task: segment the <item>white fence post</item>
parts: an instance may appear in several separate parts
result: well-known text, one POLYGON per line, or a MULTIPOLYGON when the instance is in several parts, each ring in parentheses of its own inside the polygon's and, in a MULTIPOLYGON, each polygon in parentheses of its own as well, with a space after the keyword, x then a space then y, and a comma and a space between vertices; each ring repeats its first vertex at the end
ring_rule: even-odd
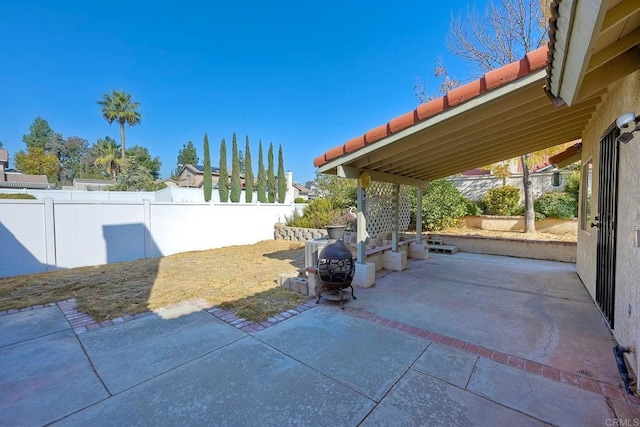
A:
POLYGON ((55 232, 55 213, 54 200, 51 198, 44 198, 44 225, 45 235, 46 265, 47 272, 48 271, 57 269, 56 251, 55 232))
POLYGON ((144 234, 144 257, 148 258, 152 252, 151 248, 152 244, 151 229, 151 208, 149 199, 143 199, 143 210, 144 234))

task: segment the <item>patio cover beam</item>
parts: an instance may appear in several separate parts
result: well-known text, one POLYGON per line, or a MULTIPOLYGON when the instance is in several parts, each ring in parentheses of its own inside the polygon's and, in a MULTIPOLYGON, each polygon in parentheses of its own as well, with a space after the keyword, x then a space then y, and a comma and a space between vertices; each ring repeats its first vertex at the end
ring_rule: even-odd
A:
POLYGON ((372 181, 385 182, 396 184, 408 185, 416 187, 423 187, 428 186, 429 182, 427 181, 404 177, 403 176, 362 169, 346 166, 338 166, 336 175, 345 178, 358 179, 363 172, 367 171, 370 173, 372 181))

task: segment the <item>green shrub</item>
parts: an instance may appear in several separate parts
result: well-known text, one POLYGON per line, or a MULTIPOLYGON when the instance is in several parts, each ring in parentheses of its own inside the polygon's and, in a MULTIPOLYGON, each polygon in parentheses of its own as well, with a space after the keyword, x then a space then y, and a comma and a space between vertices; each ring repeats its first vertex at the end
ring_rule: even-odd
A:
POLYGON ((571 194, 578 201, 579 193, 580 179, 580 175, 578 171, 573 171, 570 175, 566 177, 565 183, 565 187, 564 192, 571 194))
POLYGON ((32 195, 23 193, 9 194, 4 193, 0 193, 0 199, 36 199, 36 197, 32 195))
POLYGON ((484 210, 481 202, 479 201, 470 200, 466 200, 466 216, 478 216, 483 214, 484 210))
POLYGON ((302 216, 296 212, 290 217, 285 217, 287 226, 318 229, 323 228, 328 225, 339 224, 347 224, 348 218, 342 209, 335 207, 334 202, 329 198, 319 198, 311 201, 305 206, 302 216))
POLYGON ((505 185, 505 186, 493 188, 487 191, 487 193, 483 196, 482 201, 485 207, 485 212, 490 215, 497 215, 506 216, 515 215, 519 212, 520 191, 517 187, 505 185))
POLYGON ((538 199, 534 201, 534 207, 535 211, 540 213, 549 218, 570 219, 577 217, 578 211, 578 205, 577 200, 574 195, 566 192, 549 192, 541 195, 538 199))
MULTIPOLYGON (((428 189, 424 193, 423 198, 422 215, 423 229, 429 231, 437 231, 445 228, 457 226, 460 218, 464 217, 467 213, 467 208, 464 196, 458 191, 450 180, 444 179, 440 179, 432 182, 428 189)), ((411 208, 412 224, 416 224, 416 198, 414 193, 411 208)))
POLYGON ((306 203, 305 199, 301 197, 297 197, 294 199, 294 203, 299 204, 301 204, 306 203))

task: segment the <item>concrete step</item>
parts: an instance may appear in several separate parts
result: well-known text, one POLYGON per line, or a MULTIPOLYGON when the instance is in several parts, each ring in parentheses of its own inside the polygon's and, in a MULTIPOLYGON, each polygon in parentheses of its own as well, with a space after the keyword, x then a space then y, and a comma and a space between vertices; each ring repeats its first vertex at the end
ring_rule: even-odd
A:
POLYGON ((439 253, 453 254, 457 252, 458 250, 457 246, 450 245, 436 244, 429 244, 428 247, 430 252, 439 253))
POLYGON ((434 239, 431 238, 427 239, 427 244, 432 245, 443 245, 443 240, 441 239, 434 239))

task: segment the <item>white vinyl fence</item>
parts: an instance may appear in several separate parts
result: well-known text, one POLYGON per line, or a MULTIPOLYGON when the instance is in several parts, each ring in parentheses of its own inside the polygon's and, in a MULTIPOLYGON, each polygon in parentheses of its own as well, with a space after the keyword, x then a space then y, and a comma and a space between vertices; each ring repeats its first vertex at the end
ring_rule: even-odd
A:
POLYGON ((158 257, 188 251, 203 250, 233 245, 250 244, 260 241, 274 238, 274 225, 292 215, 293 211, 303 207, 292 204, 186 203, 177 203, 154 201, 101 201, 57 200, 46 198, 42 200, 0 200, 0 277, 5 277, 73 267, 97 265, 153 257, 158 257))
MULTIPOLYGON (((520 203, 524 202, 522 174, 509 177, 504 179, 490 176, 456 177, 451 179, 457 189, 466 197, 471 200, 480 200, 489 189, 506 185, 514 186, 520 189, 521 198, 520 203)), ((553 187, 553 172, 542 172, 538 173, 531 173, 530 178, 532 183, 534 198, 538 197, 544 193, 554 191, 563 191, 565 186, 566 178, 566 174, 561 174, 560 187, 553 187)))

